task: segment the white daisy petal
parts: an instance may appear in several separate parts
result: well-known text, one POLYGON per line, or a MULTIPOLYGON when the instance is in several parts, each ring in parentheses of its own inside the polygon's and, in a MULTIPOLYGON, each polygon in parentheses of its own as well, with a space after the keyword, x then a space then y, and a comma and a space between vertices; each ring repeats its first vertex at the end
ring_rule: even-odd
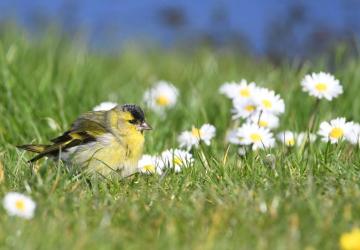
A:
POLYGON ((231 99, 235 98, 234 97, 234 94, 238 86, 238 84, 234 82, 230 82, 230 83, 227 82, 220 86, 219 91, 222 94, 231 99))
POLYGON ((194 160, 193 156, 189 152, 179 149, 171 149, 164 151, 161 155, 161 161, 164 163, 164 167, 168 167, 169 168, 174 169, 175 172, 180 172, 182 168, 192 166, 194 162, 194 160))
POLYGON ((143 98, 147 106, 155 112, 159 114, 164 114, 165 110, 172 107, 176 104, 179 93, 177 88, 175 86, 168 82, 164 81, 159 81, 159 82, 155 84, 152 88, 146 91, 143 98))
POLYGON ((275 139, 273 138, 273 134, 271 133, 269 129, 261 127, 257 126, 259 125, 246 123, 239 128, 237 136, 240 138, 240 144, 243 145, 251 145, 253 150, 268 148, 274 147, 275 143, 275 139))
POLYGON ((337 143, 342 140, 343 140, 345 135, 352 129, 353 123, 351 122, 346 122, 346 118, 337 118, 327 122, 325 121, 320 124, 320 127, 318 133, 322 138, 322 141, 326 142, 330 141, 331 144, 337 143))
POLYGON ((264 112, 267 112, 276 115, 283 113, 284 113, 285 109, 285 105, 283 99, 280 98, 280 95, 275 94, 275 92, 271 90, 264 88, 258 88, 256 91, 254 98, 255 103, 258 109, 264 112))
POLYGON ((216 133, 216 129, 213 125, 209 124, 205 124, 201 126, 200 131, 200 138, 206 145, 210 145, 211 140, 215 137, 216 133))
POLYGON ((162 170, 164 165, 160 159, 158 157, 149 155, 143 155, 141 159, 138 162, 138 168, 141 173, 150 174, 156 173, 160 175, 162 174, 162 170))
POLYGON ((330 101, 338 96, 343 93, 343 89, 338 80, 332 75, 328 73, 320 72, 318 73, 313 73, 305 76, 303 80, 301 81, 301 85, 304 92, 308 92, 310 96, 313 96, 319 99, 323 99, 324 98, 330 101))
POLYGON ((203 141, 206 145, 210 145, 211 141, 212 138, 215 137, 216 129, 213 125, 209 124, 204 124, 199 129, 193 126, 191 131, 184 131, 179 135, 178 140, 179 143, 181 148, 185 148, 189 150, 193 147, 198 147, 200 142, 203 141))
POLYGON ((178 137, 179 146, 182 148, 186 148, 188 151, 193 147, 198 147, 200 141, 197 136, 195 136, 189 131, 183 131, 178 137))
POLYGON ((252 98, 256 88, 257 88, 255 83, 253 82, 247 83, 246 79, 243 79, 238 83, 235 82, 225 83, 220 87, 219 92, 224 95, 231 99, 245 99, 252 98))
POLYGON ((228 131, 225 139, 227 143, 239 145, 241 144, 241 139, 238 135, 238 132, 239 128, 236 128, 232 129, 228 131))
POLYGON ((278 140, 281 142, 285 145, 289 147, 291 147, 295 145, 296 141, 295 137, 295 133, 294 133, 290 131, 283 131, 285 132, 280 132, 277 136, 278 140))
POLYGON ((352 144, 356 145, 360 145, 360 124, 358 123, 352 123, 349 130, 345 132, 345 136, 346 140, 350 142, 352 144))
POLYGON ((234 99, 233 101, 233 105, 232 114, 233 114, 232 118, 235 119, 243 118, 245 119, 249 117, 250 115, 254 114, 257 108, 257 106, 253 99, 251 98, 247 98, 249 99, 234 99))
POLYGON ((22 217, 26 219, 31 219, 34 215, 36 204, 31 198, 22 194, 14 192, 11 192, 6 194, 3 201, 3 206, 10 216, 17 216, 22 217))
POLYGON ((258 111, 254 113, 247 119, 252 123, 258 124, 261 127, 272 129, 274 129, 278 127, 279 125, 279 118, 276 116, 272 114, 267 112, 262 112, 258 111))

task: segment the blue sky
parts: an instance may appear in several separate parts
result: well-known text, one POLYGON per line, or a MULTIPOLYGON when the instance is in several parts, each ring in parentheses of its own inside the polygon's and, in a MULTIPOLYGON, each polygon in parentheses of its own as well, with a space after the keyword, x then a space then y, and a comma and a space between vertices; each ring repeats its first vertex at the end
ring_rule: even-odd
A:
MULTIPOLYGON (((322 25, 340 31, 349 28, 349 23, 360 23, 360 2, 355 0, 315 0, 311 1, 291 0, 255 0, 251 1, 235 0, 223 0, 211 1, 199 0, 195 1, 185 0, 139 0, 135 1, 125 0, 118 1, 112 0, 31 0, 1 0, 0 5, 0 20, 14 20, 20 25, 30 30, 34 29, 38 30, 52 22, 61 23, 66 30, 77 30, 82 29, 88 31, 92 40, 97 44, 126 41, 147 38, 151 40, 165 44, 171 44, 175 41, 186 39, 202 32, 235 31, 240 33, 246 37, 254 51, 261 52, 266 46, 267 32, 273 22, 286 22, 285 18, 290 6, 295 4, 304 6, 306 19, 303 24, 297 26, 296 34, 299 38, 307 36, 316 25, 322 25), (165 8, 180 8, 184 13, 186 21, 184 25, 176 29, 171 29, 161 24, 159 17, 159 11, 165 8), (215 12, 219 8, 226 13, 226 21, 216 26, 212 20, 215 12)), ((359 34, 359 27, 350 27, 355 34, 359 34)))

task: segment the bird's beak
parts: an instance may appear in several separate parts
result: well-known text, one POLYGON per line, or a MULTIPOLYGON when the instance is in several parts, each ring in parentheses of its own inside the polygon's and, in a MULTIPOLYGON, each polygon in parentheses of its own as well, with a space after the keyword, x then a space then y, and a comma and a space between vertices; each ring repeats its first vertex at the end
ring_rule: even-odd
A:
POLYGON ((149 124, 144 121, 144 122, 141 123, 138 127, 139 130, 141 131, 148 130, 152 130, 152 128, 149 124))

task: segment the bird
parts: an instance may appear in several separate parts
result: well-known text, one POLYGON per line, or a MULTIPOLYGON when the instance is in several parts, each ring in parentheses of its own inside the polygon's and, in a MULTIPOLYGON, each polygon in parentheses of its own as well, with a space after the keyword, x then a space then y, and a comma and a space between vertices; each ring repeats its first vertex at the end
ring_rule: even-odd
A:
POLYGON ((38 154, 28 162, 33 163, 46 156, 59 160, 60 159, 66 163, 70 163, 75 166, 79 166, 81 170, 85 170, 93 173, 97 173, 105 177, 115 176, 126 177, 134 174, 138 171, 137 167, 138 161, 142 156, 145 138, 144 137, 144 131, 153 129, 146 121, 144 112, 139 106, 132 104, 116 105, 114 108, 106 111, 90 111, 79 116, 73 123, 70 128, 61 135, 51 140, 50 144, 29 144, 16 146, 18 148, 38 154))

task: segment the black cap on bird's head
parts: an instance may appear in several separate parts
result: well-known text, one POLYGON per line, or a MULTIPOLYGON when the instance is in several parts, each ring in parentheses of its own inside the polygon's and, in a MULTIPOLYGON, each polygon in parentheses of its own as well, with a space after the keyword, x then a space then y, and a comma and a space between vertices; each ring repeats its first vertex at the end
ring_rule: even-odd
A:
POLYGON ((150 130, 153 128, 148 124, 147 124, 145 120, 145 116, 144 112, 139 106, 132 104, 123 104, 125 105, 121 105, 120 107, 122 111, 128 112, 132 115, 134 119, 131 121, 130 122, 137 125, 137 126, 140 131, 146 130, 150 130))

